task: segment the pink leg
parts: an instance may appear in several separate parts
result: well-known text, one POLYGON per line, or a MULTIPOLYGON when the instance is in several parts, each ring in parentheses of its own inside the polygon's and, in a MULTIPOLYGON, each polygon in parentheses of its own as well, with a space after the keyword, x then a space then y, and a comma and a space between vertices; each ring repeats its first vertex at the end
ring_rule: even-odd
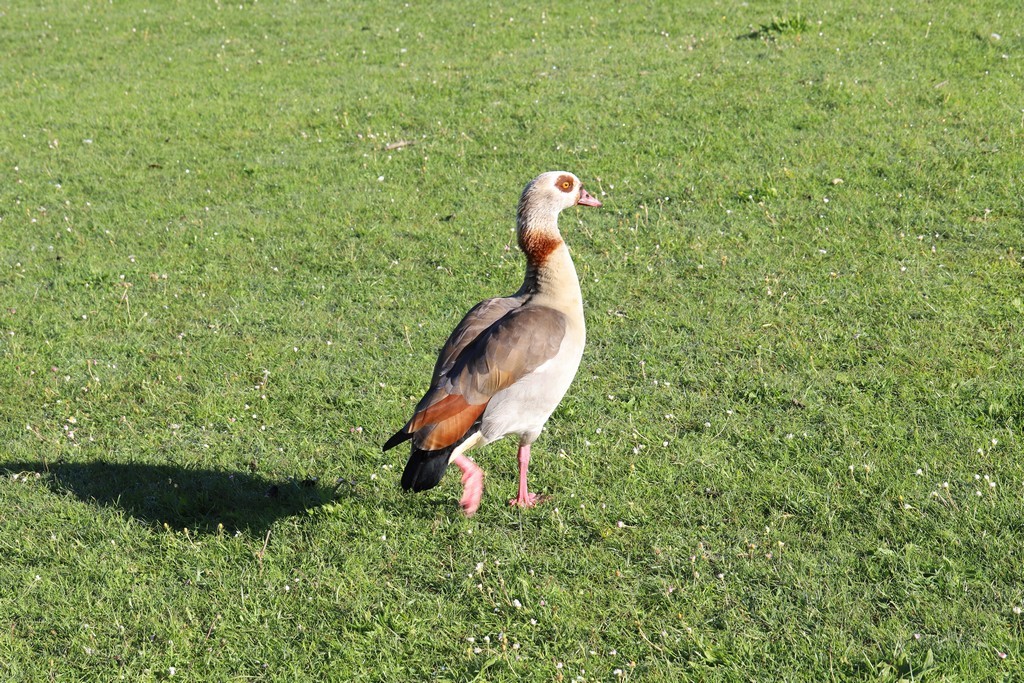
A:
POLYGON ((528 492, 527 480, 528 466, 530 458, 530 445, 520 445, 518 452, 519 478, 519 487, 517 497, 509 500, 509 505, 529 508, 534 506, 539 503, 543 502, 544 498, 537 494, 528 492))
POLYGON ((464 487, 463 495, 460 501, 460 505, 467 517, 473 515, 478 510, 482 496, 483 480, 483 470, 466 456, 461 454, 452 459, 453 463, 461 469, 463 473, 461 481, 464 487))

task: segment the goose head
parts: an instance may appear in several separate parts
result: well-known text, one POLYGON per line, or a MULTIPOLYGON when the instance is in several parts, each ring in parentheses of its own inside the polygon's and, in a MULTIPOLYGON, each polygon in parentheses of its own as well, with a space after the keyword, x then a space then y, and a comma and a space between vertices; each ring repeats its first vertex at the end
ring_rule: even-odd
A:
POLYGON ((564 244, 558 229, 557 217, 562 210, 576 205, 600 207, 602 203, 586 191, 578 177, 566 171, 551 171, 540 175, 528 183, 522 193, 517 212, 517 233, 519 246, 526 255, 528 267, 527 279, 547 262, 549 256, 564 244))
POLYGON ((602 206, 601 202, 587 192, 578 177, 568 171, 552 171, 541 174, 529 182, 524 189, 519 203, 518 214, 520 229, 538 222, 545 222, 555 218, 564 209, 577 205, 597 207, 602 206))

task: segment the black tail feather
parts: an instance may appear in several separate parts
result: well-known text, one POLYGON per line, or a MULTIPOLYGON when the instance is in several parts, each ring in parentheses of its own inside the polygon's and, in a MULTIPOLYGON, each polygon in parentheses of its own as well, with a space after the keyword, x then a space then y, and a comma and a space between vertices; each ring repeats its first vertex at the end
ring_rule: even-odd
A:
POLYGON ((412 438, 412 433, 408 432, 403 426, 403 429, 396 433, 387 440, 381 450, 385 452, 397 445, 412 438))
MULTIPOLYGON (((479 431, 480 419, 473 426, 463 437, 445 448, 430 451, 417 448, 413 443, 410 457, 405 467, 401 481, 402 490, 420 492, 437 486, 447 469, 452 452, 467 439, 479 431)), ((401 432, 388 441, 398 443, 412 437, 408 434, 399 439, 401 432)))
POLYGON ((441 480, 448 466, 450 455, 456 446, 454 444, 446 448, 432 451, 426 451, 413 447, 412 452, 404 470, 401 482, 402 490, 419 492, 435 487, 441 480))

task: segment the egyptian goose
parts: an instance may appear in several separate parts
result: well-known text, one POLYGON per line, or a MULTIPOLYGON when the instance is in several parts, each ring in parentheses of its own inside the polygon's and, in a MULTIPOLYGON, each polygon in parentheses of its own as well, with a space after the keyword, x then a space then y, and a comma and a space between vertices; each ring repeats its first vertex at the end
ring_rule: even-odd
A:
POLYGON ((472 308, 454 330, 439 354, 429 387, 409 421, 382 446, 385 451, 411 438, 413 446, 400 483, 404 490, 422 491, 438 485, 450 462, 461 468, 463 489, 460 505, 467 517, 476 513, 483 491, 483 472, 465 453, 509 434, 518 435, 519 488, 517 497, 509 501, 510 506, 531 507, 540 502, 539 494, 528 492, 527 481, 530 448, 569 387, 577 371, 586 341, 581 292, 574 265, 558 230, 557 217, 563 209, 576 205, 600 207, 602 203, 588 193, 573 173, 556 171, 542 174, 527 184, 522 193, 517 210, 517 238, 526 259, 525 280, 513 296, 487 299, 472 308))

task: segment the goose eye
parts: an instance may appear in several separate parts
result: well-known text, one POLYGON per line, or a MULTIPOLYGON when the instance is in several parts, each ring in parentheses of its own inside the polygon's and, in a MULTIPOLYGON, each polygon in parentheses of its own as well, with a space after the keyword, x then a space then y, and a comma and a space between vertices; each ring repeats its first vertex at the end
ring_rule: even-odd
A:
POLYGON ((560 191, 568 193, 574 188, 574 179, 569 175, 561 175, 555 180, 555 185, 560 191))

